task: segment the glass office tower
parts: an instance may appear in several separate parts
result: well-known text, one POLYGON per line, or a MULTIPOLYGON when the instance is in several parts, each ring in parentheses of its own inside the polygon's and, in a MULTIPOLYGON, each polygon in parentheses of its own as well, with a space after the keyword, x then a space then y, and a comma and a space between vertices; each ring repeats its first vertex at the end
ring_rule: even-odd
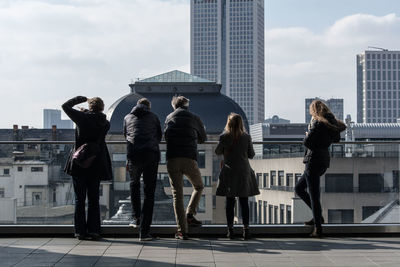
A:
POLYGON ((222 84, 222 93, 234 99, 244 110, 250 124, 264 121, 264 5, 264 1, 260 0, 191 0, 191 74, 222 84))

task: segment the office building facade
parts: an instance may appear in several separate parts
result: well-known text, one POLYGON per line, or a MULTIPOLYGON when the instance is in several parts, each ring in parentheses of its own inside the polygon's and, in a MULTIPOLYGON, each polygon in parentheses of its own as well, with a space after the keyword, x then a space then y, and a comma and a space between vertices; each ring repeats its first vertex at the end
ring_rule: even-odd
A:
POLYGON ((311 116, 309 112, 309 107, 313 100, 320 100, 324 102, 338 119, 343 120, 344 118, 344 100, 342 99, 336 99, 334 98, 326 100, 317 97, 315 98, 306 98, 305 101, 305 123, 309 123, 311 119, 311 116))
POLYGON ((51 129, 53 125, 60 129, 73 129, 73 122, 70 120, 62 120, 61 117, 61 110, 53 109, 44 109, 43 112, 43 128, 46 129, 51 129))
POLYGON ((382 51, 365 51, 357 56, 357 122, 362 123, 387 123, 396 122, 400 115, 400 51, 389 51, 383 48, 382 51))
POLYGON ((238 103, 245 112, 250 124, 264 121, 264 4, 263 0, 191 0, 191 74, 222 84, 222 93, 230 97, 238 103))

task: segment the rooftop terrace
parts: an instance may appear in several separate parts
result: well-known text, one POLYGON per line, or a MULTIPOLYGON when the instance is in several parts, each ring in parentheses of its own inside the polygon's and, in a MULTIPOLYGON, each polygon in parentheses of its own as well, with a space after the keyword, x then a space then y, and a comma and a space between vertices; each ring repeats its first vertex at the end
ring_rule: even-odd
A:
POLYGON ((81 241, 71 238, 0 238, 0 252, 1 266, 134 266, 158 267, 169 266, 183 266, 187 267, 196 266, 239 266, 243 267, 250 266, 400 266, 400 238, 336 238, 330 237, 322 239, 296 238, 259 238, 247 241, 237 240, 230 241, 225 238, 199 239, 193 239, 185 241, 178 241, 171 238, 163 238, 148 242, 140 242, 135 238, 106 238, 100 241, 81 241))

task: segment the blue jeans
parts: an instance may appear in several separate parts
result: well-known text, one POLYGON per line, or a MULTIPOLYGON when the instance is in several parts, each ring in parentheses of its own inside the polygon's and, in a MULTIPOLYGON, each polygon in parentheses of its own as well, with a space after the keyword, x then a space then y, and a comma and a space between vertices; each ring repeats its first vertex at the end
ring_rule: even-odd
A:
POLYGON ((87 176, 81 176, 77 177, 73 176, 73 184, 75 195, 75 208, 74 221, 75 233, 82 235, 86 235, 88 233, 93 233, 100 234, 101 227, 100 216, 99 193, 100 179, 95 177, 87 176), (86 218, 85 205, 86 201, 86 195, 88 199, 88 208, 87 221, 86 218))
POLYGON ((317 229, 321 229, 322 217, 322 210, 320 200, 320 176, 324 174, 327 168, 321 165, 317 165, 306 163, 305 170, 303 174, 296 184, 295 189, 296 194, 312 209, 313 216, 315 225, 317 229), (308 193, 306 190, 308 187, 308 193))

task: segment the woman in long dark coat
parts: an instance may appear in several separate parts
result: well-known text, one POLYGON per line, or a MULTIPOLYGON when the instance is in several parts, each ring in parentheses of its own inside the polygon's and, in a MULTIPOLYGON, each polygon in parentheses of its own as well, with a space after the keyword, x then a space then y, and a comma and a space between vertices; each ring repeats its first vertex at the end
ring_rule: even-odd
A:
POLYGON ((111 161, 105 141, 105 137, 110 127, 105 114, 103 113, 104 107, 103 101, 97 97, 89 99, 83 96, 78 96, 69 100, 62 105, 64 111, 76 125, 75 136, 75 145, 68 160, 64 171, 72 176, 75 195, 75 213, 74 217, 75 237, 82 239, 90 238, 91 239, 99 239, 101 230, 99 196, 99 188, 101 180, 112 180, 111 161), (78 165, 72 159, 72 155, 74 151, 85 143, 96 143, 98 146, 98 151, 94 160, 89 168, 83 168, 78 165), (85 110, 79 111, 73 108, 76 104, 88 102, 89 110, 85 110), (85 206, 86 194, 88 198, 88 212, 86 221, 85 206))
POLYGON ((343 122, 335 118, 335 117, 326 105, 321 100, 314 100, 309 107, 309 111, 312 117, 312 121, 310 122, 309 129, 303 142, 307 149, 303 161, 305 164, 305 171, 295 186, 295 190, 298 196, 312 209, 313 219, 304 223, 307 225, 315 225, 311 237, 322 237, 322 226, 323 220, 320 199, 320 178, 326 171, 329 166, 330 162, 329 146, 334 142, 340 142, 340 132, 344 131, 346 126, 343 122), (308 193, 306 190, 308 187, 308 193))
POLYGON ((219 144, 214 152, 218 155, 223 155, 224 159, 219 179, 219 183, 217 188, 216 195, 221 196, 226 196, 226 214, 228 230, 227 237, 233 239, 233 233, 234 208, 236 197, 239 197, 239 201, 241 208, 244 228, 243 229, 243 238, 249 239, 249 210, 248 197, 260 194, 254 173, 249 164, 249 158, 253 158, 255 154, 250 135, 246 133, 241 116, 232 112, 228 117, 224 132, 220 136, 219 144))

